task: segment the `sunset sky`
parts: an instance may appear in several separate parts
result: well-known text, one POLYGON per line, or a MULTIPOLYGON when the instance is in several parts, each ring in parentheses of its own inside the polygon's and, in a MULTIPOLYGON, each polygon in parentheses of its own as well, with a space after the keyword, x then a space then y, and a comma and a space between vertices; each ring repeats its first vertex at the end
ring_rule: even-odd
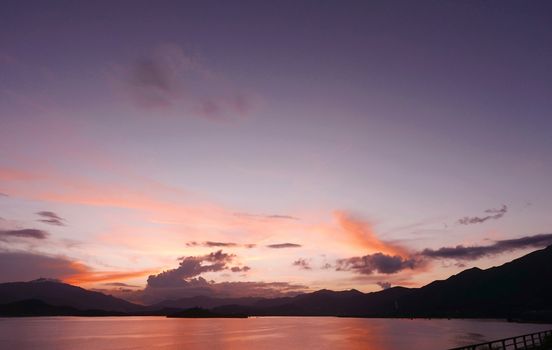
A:
POLYGON ((233 296, 252 295, 272 296, 324 288, 374 291, 397 285, 416 287, 475 266, 482 268, 498 265, 552 243, 552 2, 541 1, 4 1, 0 15, 0 282, 30 280, 45 276, 143 302, 200 294, 233 296))

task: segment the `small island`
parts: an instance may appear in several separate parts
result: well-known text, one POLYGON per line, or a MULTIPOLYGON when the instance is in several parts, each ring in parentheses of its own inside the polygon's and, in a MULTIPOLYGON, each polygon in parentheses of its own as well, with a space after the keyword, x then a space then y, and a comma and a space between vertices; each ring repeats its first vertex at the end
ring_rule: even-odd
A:
POLYGON ((202 308, 196 307, 194 308, 186 309, 173 314, 167 315, 168 318, 248 318, 248 316, 244 314, 222 314, 210 311, 202 308))

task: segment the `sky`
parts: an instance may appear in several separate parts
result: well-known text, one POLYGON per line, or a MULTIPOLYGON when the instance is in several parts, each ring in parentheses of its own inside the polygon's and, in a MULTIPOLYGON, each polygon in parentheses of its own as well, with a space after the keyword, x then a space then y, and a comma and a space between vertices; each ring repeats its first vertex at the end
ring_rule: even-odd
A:
POLYGON ((8 1, 0 14, 0 282, 52 278, 144 303, 182 296, 280 296, 321 289, 374 291, 394 286, 418 287, 472 267, 489 268, 552 244, 552 117, 552 3, 541 1, 8 1))

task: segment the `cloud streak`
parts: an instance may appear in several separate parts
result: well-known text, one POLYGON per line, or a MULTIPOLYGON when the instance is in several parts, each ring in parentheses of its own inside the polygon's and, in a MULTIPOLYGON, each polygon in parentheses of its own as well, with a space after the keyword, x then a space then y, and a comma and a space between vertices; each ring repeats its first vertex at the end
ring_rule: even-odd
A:
POLYGON ((302 245, 293 243, 280 243, 278 244, 271 244, 266 246, 266 247, 274 249, 280 249, 291 248, 295 248, 302 247, 302 245))
POLYGON ((187 248, 188 247, 199 247, 197 246, 212 248, 218 248, 216 247, 225 248, 242 247, 250 249, 256 246, 255 244, 241 244, 233 242, 223 242, 209 241, 199 242, 195 241, 191 241, 186 243, 187 248))
POLYGON ((507 213, 508 209, 507 205, 502 205, 502 207, 498 209, 488 209, 483 212, 490 215, 479 217, 469 217, 467 216, 460 219, 458 221, 459 224, 464 225, 483 223, 489 220, 496 220, 501 218, 507 213))
POLYGON ((454 247, 443 247, 435 250, 431 249, 425 249, 419 254, 425 257, 439 259, 475 260, 487 256, 491 256, 510 251, 527 248, 541 248, 552 244, 552 234, 538 234, 540 235, 527 236, 519 238, 513 239, 495 241, 494 244, 486 246, 468 246, 458 245, 454 247))
POLYGON ((15 230, 0 230, 0 240, 8 240, 11 238, 27 238, 36 239, 40 240, 48 238, 48 233, 44 231, 36 229, 17 229, 15 230))
POLYGON ((42 218, 37 221, 53 225, 60 226, 64 226, 64 219, 55 213, 51 211, 42 211, 35 213, 41 217, 42 218))
POLYGON ((237 213, 234 215, 241 217, 245 217, 262 219, 266 219, 287 220, 300 220, 300 218, 293 216, 289 215, 273 214, 261 214, 241 213, 237 213))

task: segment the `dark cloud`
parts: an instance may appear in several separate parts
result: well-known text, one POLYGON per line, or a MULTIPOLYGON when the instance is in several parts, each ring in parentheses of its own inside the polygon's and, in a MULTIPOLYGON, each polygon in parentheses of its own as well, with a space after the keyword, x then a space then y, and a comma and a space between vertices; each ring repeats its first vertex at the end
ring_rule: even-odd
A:
POLYGON ((137 288, 139 288, 139 286, 134 285, 130 285, 126 283, 120 282, 110 282, 108 283, 103 283, 104 286, 117 287, 137 288))
POLYGON ((36 229, 18 229, 14 230, 0 230, 0 240, 4 240, 4 241, 8 240, 12 238, 24 238, 41 239, 45 239, 48 237, 48 233, 44 231, 36 229))
POLYGON ((156 275, 150 275, 145 289, 131 293, 126 293, 122 296, 127 299, 147 303, 153 303, 163 300, 196 296, 231 297, 257 296, 262 297, 275 297, 296 295, 307 290, 306 286, 282 282, 219 282, 209 281, 199 275, 205 272, 227 271, 236 272, 246 272, 250 270, 250 266, 229 266, 237 256, 220 251, 201 256, 189 256, 181 258, 179 266, 175 269, 168 270, 156 275))
POLYGON ((293 296, 307 291, 308 287, 302 285, 283 282, 220 282, 208 281, 201 277, 197 277, 185 281, 177 287, 171 286, 157 286, 149 285, 142 291, 137 292, 132 295, 120 295, 126 298, 148 304, 157 302, 168 299, 173 299, 198 296, 198 295, 216 297, 261 297, 270 298, 288 296, 293 296))
POLYGON ((147 280, 148 286, 175 287, 184 285, 189 282, 185 280, 199 275, 205 272, 215 272, 229 269, 228 264, 235 258, 234 254, 225 253, 221 250, 216 252, 201 256, 189 256, 180 258, 180 263, 178 268, 165 271, 156 275, 150 275, 147 280))
POLYGON ((391 286, 392 286, 390 282, 376 282, 376 284, 382 288, 384 290, 391 288, 391 286))
POLYGON ((233 272, 246 272, 250 270, 251 268, 248 266, 244 266, 240 267, 236 266, 235 267, 231 267, 230 271, 231 270, 233 272))
POLYGON ((238 245, 237 243, 229 242, 220 242, 206 241, 205 243, 204 241, 204 246, 209 247, 237 247, 238 245))
POLYGON ((481 257, 494 255, 513 250, 528 248, 536 248, 545 247, 552 244, 552 234, 538 234, 540 235, 527 236, 515 239, 503 240, 495 241, 494 244, 486 246, 467 246, 459 245, 455 247, 444 247, 436 250, 430 249, 424 249, 420 254, 425 257, 434 258, 439 258, 463 260, 473 260, 481 258, 481 257))
POLYGON ((320 268, 325 269, 329 269, 333 268, 333 265, 329 264, 331 263, 326 263, 320 268))
POLYGON ((337 260, 336 265, 336 271, 352 271, 357 273, 369 275, 377 272, 385 274, 393 274, 405 269, 414 269, 422 262, 413 257, 409 258, 404 258, 397 255, 394 256, 388 255, 379 252, 377 253, 371 254, 360 257, 355 257, 337 260))
POLYGON ((290 243, 281 243, 279 244, 275 244, 267 245, 268 248, 278 249, 287 248, 294 248, 301 247, 301 245, 300 244, 290 243))
POLYGON ((244 247, 249 249, 257 247, 256 246, 256 244, 245 244, 244 247))
POLYGON ((186 243, 187 248, 188 247, 194 247, 199 246, 211 248, 216 247, 228 247, 226 248, 239 247, 252 248, 256 246, 255 244, 241 244, 233 242, 223 242, 207 241, 203 242, 191 241, 186 243))
POLYGON ((306 259, 300 258, 299 259, 293 262, 292 265, 300 268, 306 270, 310 270, 311 268, 310 264, 309 263, 306 259))
POLYGON ((60 226, 64 226, 64 219, 59 216, 55 213, 50 211, 42 211, 35 213, 38 215, 43 218, 38 220, 38 221, 49 224, 60 226))
POLYGON ((0 197, 9 197, 9 195, 5 193, 1 192, 0 193, 0 197))
POLYGON ((506 205, 503 205, 501 208, 497 209, 489 209, 485 210, 485 214, 490 214, 482 217, 464 217, 458 220, 458 224, 466 225, 482 223, 489 220, 493 219, 494 220, 502 218, 507 212, 508 209, 506 205))
POLYGON ((77 274, 81 272, 81 268, 71 260, 61 257, 56 257, 24 252, 16 252, 0 251, 0 282, 28 281, 44 277, 64 280, 64 279, 77 274))

